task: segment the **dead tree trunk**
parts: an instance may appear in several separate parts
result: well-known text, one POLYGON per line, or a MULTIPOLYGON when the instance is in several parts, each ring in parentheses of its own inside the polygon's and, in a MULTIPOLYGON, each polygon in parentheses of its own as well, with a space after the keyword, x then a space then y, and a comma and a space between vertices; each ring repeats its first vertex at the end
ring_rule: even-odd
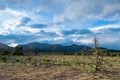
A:
POLYGON ((94 37, 94 41, 95 49, 95 55, 94 53, 95 59, 95 65, 96 71, 100 71, 101 63, 99 50, 98 45, 98 38, 96 37, 94 37))

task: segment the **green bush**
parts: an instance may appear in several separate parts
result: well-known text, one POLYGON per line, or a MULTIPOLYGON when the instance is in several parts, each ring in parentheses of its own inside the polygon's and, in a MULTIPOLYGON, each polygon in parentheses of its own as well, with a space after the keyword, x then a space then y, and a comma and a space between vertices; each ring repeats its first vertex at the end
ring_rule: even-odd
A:
POLYGON ((21 60, 20 59, 16 59, 16 61, 18 64, 21 60))
POLYGON ((7 58, 6 57, 2 57, 1 59, 3 62, 7 62, 7 58))
POLYGON ((7 55, 11 54, 10 51, 6 50, 5 50, 0 53, 2 55, 7 55))

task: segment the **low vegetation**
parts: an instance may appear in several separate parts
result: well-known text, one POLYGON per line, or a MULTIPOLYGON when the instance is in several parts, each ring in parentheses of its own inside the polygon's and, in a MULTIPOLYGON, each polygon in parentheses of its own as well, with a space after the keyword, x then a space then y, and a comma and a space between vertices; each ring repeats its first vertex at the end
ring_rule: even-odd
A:
POLYGON ((3 80, 39 80, 100 80, 98 79, 105 80, 119 80, 120 78, 120 57, 105 57, 103 58, 104 60, 102 64, 102 69, 100 72, 96 72, 95 61, 95 57, 91 56, 72 55, 36 55, 38 56, 33 55, 29 56, 1 56, 0 59, 0 79, 3 80))

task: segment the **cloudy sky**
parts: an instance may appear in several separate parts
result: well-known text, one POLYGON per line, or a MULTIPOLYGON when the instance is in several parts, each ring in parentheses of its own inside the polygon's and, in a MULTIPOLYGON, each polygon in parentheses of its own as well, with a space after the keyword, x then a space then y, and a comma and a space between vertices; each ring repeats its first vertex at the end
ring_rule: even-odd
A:
POLYGON ((93 45, 93 37, 96 36, 98 37, 100 46, 109 48, 120 49, 120 0, 0 0, 0 43, 9 44, 7 45, 14 46, 18 44, 26 44, 32 42, 39 42, 43 43, 60 44, 67 45, 75 43, 76 44, 93 45))

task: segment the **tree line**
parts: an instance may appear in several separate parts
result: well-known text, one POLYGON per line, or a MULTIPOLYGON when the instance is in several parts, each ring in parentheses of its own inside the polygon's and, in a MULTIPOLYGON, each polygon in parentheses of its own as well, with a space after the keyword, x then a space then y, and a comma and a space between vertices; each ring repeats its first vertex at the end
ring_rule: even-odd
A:
MULTIPOLYGON (((0 55, 42 55, 40 54, 45 55, 43 54, 48 55, 94 55, 93 52, 94 54, 94 49, 92 49, 88 51, 72 52, 39 52, 35 51, 34 53, 34 51, 24 52, 22 47, 21 46, 17 46, 12 50, 2 50, 0 51, 0 55)), ((111 50, 103 49, 99 49, 100 55, 109 56, 120 56, 120 51, 118 50, 111 50)))
POLYGON ((4 50, 0 51, 0 55, 24 55, 24 53, 22 47, 18 46, 16 46, 12 51, 10 50, 4 50))

